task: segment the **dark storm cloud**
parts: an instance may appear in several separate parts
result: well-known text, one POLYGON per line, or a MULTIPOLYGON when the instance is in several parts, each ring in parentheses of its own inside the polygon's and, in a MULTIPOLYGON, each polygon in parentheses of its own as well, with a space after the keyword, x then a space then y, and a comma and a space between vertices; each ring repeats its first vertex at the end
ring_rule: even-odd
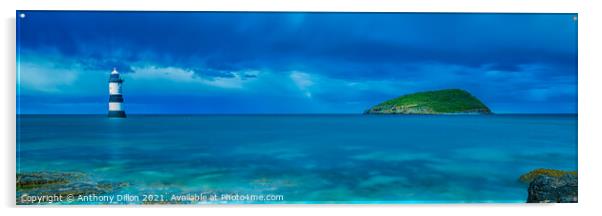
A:
POLYGON ((385 14, 289 13, 158 13, 96 12, 65 12, 59 13, 29 12, 20 32, 21 45, 25 48, 54 47, 67 56, 100 59, 124 59, 132 62, 145 61, 168 66, 197 67, 201 65, 219 70, 232 70, 244 67, 260 67, 267 64, 283 67, 315 61, 330 61, 333 65, 343 61, 359 62, 369 64, 419 62, 436 62, 474 66, 490 64, 505 68, 511 68, 521 64, 537 63, 546 64, 574 64, 576 57, 574 24, 570 15, 545 15, 435 14, 385 14))

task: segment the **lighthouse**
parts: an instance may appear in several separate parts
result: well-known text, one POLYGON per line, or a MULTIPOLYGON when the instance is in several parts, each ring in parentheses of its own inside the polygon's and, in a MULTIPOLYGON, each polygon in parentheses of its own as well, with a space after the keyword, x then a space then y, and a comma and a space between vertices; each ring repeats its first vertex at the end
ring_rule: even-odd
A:
POLYGON ((110 75, 109 84, 109 95, 110 93, 109 101, 109 106, 108 117, 113 118, 125 118, 126 116, 123 105, 124 100, 122 94, 121 88, 123 81, 115 67, 110 75))

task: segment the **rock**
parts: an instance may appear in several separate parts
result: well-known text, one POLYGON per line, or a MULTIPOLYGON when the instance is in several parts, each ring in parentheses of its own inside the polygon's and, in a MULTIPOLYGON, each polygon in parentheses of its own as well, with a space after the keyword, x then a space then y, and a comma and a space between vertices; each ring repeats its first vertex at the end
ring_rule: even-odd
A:
POLYGON ((559 177, 555 177, 546 175, 540 175, 535 178, 529 185, 528 190, 528 194, 527 203, 574 203, 578 202, 578 180, 577 175, 567 174, 559 177))
POLYGON ((71 172, 30 172, 28 173, 18 173, 16 176, 16 185, 18 189, 32 188, 39 187, 46 185, 57 184, 65 184, 76 179, 83 177, 84 175, 83 173, 71 172))
POLYGON ((109 194, 124 187, 128 187, 128 183, 119 183, 103 181, 98 182, 89 178, 86 174, 77 172, 38 172, 18 173, 16 182, 17 188, 17 204, 33 204, 19 198, 24 195, 31 196, 63 196, 94 195, 109 194))
POLYGON ((532 182, 535 178, 541 175, 546 175, 552 177, 560 177, 564 175, 570 174, 571 175, 577 175, 577 171, 568 171, 552 169, 540 168, 538 168, 520 176, 519 180, 524 183, 528 183, 532 182))

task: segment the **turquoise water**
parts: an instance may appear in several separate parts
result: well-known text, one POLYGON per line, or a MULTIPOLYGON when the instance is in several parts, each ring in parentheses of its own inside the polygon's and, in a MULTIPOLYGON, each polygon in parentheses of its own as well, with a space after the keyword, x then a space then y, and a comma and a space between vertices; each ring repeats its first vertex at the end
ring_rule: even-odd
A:
POLYGON ((577 115, 541 115, 375 116, 353 115, 253 115, 129 116, 125 119, 109 119, 104 116, 63 116, 19 115, 18 119, 17 140, 17 172, 44 171, 74 171, 83 172, 100 181, 128 182, 129 186, 119 189, 115 194, 152 194, 171 195, 208 193, 267 194, 282 195, 282 200, 267 203, 400 203, 525 202, 527 196, 526 185, 517 180, 521 174, 540 167, 569 170, 577 170, 577 115))

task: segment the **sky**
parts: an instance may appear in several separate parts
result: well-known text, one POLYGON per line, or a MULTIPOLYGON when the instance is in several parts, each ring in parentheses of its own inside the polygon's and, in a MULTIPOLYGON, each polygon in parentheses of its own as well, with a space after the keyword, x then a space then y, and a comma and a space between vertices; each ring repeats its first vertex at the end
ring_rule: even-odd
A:
POLYGON ((106 114, 108 107, 108 81, 111 70, 116 67, 123 79, 124 106, 127 114, 217 114, 360 113, 385 100, 413 92, 454 88, 465 89, 481 100, 496 113, 577 113, 577 14, 366 13, 261 13, 239 12, 129 12, 17 11, 17 114, 106 114))

